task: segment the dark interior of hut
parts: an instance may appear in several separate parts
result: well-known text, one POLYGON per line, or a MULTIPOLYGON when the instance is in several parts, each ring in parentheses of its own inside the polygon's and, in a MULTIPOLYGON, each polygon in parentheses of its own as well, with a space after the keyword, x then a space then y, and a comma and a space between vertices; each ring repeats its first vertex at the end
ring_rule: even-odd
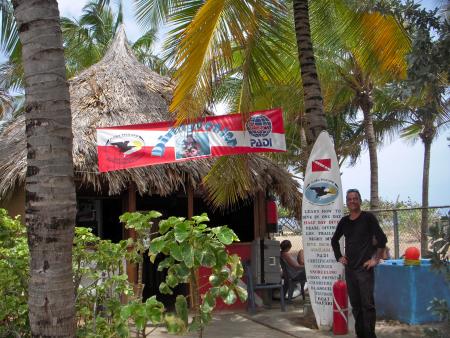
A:
MULTIPOLYGON (((79 196, 77 202, 77 226, 91 227, 94 233, 103 239, 109 239, 114 242, 121 241, 123 234, 123 230, 119 220, 123 207, 122 197, 100 197, 96 196, 83 197, 79 196)), ((254 235, 254 222, 253 205, 251 201, 241 203, 233 208, 225 210, 214 210, 200 197, 194 197, 194 216, 206 212, 210 219, 209 226, 227 225, 234 230, 242 242, 252 242, 254 235)), ((177 295, 182 294, 187 295, 189 291, 187 285, 179 285, 174 291, 174 295, 164 295, 159 292, 159 284, 166 279, 166 271, 157 271, 157 264, 165 258, 158 256, 154 264, 150 262, 148 255, 144 253, 143 274, 143 282, 145 286, 143 292, 144 300, 154 295, 169 308, 173 307, 177 295)), ((186 194, 180 193, 164 197, 153 195, 136 196, 136 209, 140 211, 156 210, 163 214, 162 219, 170 216, 187 217, 188 209, 188 202, 186 194)), ((157 232, 158 221, 156 219, 152 232, 157 232)))
MULTIPOLYGON (((240 205, 230 210, 223 211, 219 210, 212 210, 204 200, 199 197, 194 197, 194 215, 198 215, 206 211, 210 219, 209 226, 227 225, 234 230, 242 242, 252 242, 254 234, 253 204, 249 202, 240 205)), ((187 295, 189 292, 188 286, 184 284, 174 288, 174 295, 164 295, 159 292, 159 286, 161 282, 165 281, 167 271, 157 272, 157 264, 164 259, 164 255, 159 255, 156 259, 154 265, 150 262, 148 255, 144 255, 143 274, 143 284, 145 284, 143 292, 143 299, 145 300, 151 296, 156 295, 158 300, 162 301, 169 309, 174 307, 175 300, 177 295, 182 294, 187 295)), ((163 214, 162 219, 171 216, 187 217, 188 203, 186 195, 182 194, 175 194, 167 197, 151 196, 137 196, 136 203, 137 210, 157 210, 163 214)), ((157 222, 155 222, 154 230, 156 232, 157 222)))

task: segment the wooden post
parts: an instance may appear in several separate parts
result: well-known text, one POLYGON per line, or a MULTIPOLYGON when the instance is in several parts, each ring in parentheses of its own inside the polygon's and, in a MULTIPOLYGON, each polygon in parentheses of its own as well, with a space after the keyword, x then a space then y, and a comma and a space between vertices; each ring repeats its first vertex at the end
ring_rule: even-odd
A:
POLYGON ((259 238, 264 239, 266 235, 266 201, 265 192, 258 192, 257 196, 258 202, 259 223, 259 238))
MULTIPOLYGON (((127 211, 132 212, 136 211, 136 187, 134 183, 131 183, 128 188, 126 198, 127 211)), ((138 268, 137 264, 131 263, 127 261, 126 268, 127 269, 128 281, 133 284, 138 284, 138 268)), ((126 238, 131 238, 136 239, 136 233, 134 229, 129 229, 125 231, 126 238)))
POLYGON ((193 187, 189 184, 187 188, 187 200, 188 208, 187 213, 188 219, 192 218, 194 215, 194 191, 193 187))
POLYGON ((258 238, 259 238, 260 230, 260 222, 259 203, 258 194, 256 194, 253 199, 253 203, 254 223, 254 234, 253 238, 254 240, 258 238))

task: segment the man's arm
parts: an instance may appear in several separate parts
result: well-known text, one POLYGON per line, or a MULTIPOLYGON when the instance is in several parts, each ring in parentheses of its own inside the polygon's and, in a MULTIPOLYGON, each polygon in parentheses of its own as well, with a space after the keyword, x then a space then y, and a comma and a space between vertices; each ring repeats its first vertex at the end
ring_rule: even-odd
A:
POLYGON ((373 214, 369 213, 370 221, 370 225, 372 233, 376 240, 377 253, 377 257, 382 257, 382 254, 386 246, 387 241, 387 237, 386 236, 381 228, 377 219, 373 214), (380 255, 378 254, 381 253, 380 255))
POLYGON ((368 219, 371 231, 375 239, 377 249, 375 257, 369 260, 362 265, 368 269, 369 269, 377 265, 383 256, 387 241, 387 238, 380 226, 378 221, 374 214, 368 213, 368 219))
POLYGON ((337 226, 334 234, 331 240, 331 244, 333 249, 336 260, 339 261, 343 256, 341 252, 339 241, 340 239, 343 235, 343 219, 341 219, 337 226))

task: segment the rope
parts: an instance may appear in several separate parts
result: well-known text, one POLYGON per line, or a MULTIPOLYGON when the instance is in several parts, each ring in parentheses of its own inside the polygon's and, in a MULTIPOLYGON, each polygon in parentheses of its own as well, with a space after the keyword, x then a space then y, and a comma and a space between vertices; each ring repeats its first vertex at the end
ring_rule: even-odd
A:
POLYGON ((345 315, 344 311, 348 311, 348 308, 346 308, 342 309, 336 299, 334 293, 333 294, 333 299, 335 306, 336 304, 337 309, 333 309, 333 312, 339 312, 344 319, 346 323, 347 325, 348 323, 348 321, 346 316, 345 315))

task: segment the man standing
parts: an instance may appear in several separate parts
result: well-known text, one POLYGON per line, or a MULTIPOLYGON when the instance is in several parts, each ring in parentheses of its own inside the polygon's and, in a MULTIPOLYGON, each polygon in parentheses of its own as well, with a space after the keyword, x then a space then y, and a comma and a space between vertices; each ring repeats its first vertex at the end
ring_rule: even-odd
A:
POLYGON ((331 241, 336 260, 345 265, 345 273, 348 291, 353 314, 355 319, 355 330, 358 338, 376 338, 375 329, 376 314, 374 300, 374 272, 373 268, 377 265, 382 257, 387 240, 386 236, 380 227, 377 219, 372 213, 361 211, 361 196, 358 190, 354 189, 349 189, 346 194, 346 204, 351 214, 342 218, 338 224, 331 241), (339 243, 341 236, 345 236, 345 255, 342 255, 339 243), (376 247, 374 244, 373 238, 376 240, 376 247))

